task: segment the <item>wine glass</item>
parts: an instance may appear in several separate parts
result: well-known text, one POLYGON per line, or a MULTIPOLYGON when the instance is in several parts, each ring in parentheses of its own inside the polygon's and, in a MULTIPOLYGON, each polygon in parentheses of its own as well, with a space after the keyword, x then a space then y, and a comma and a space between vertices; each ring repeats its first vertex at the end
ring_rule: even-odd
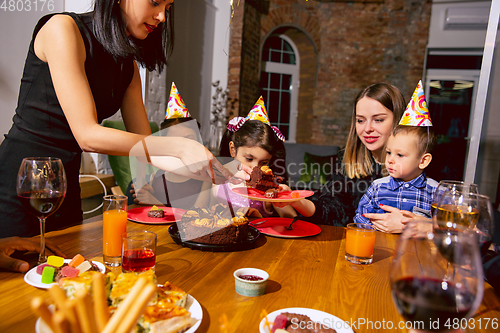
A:
POLYGON ((487 196, 475 193, 456 191, 449 191, 442 195, 433 216, 434 221, 446 228, 455 228, 458 224, 472 230, 478 234, 478 239, 481 251, 486 251, 491 244, 494 230, 494 225, 493 210, 490 198, 487 196))
POLYGON ((482 265, 478 247, 477 235, 466 228, 458 225, 455 229, 435 227, 432 221, 426 220, 415 220, 408 223, 401 236, 393 256, 390 278, 393 300, 399 312, 407 321, 412 323, 413 331, 436 332, 451 331, 463 327, 463 321, 471 317, 477 310, 483 297, 484 287, 482 265), (455 272, 451 277, 447 277, 447 267, 450 262, 455 272))
POLYGON ((473 183, 469 183, 461 181, 449 180, 443 180, 439 182, 439 183, 434 193, 433 198, 431 205, 431 215, 434 215, 434 212, 440 200, 442 195, 447 192, 459 191, 463 192, 478 193, 478 189, 477 185, 473 183))
POLYGON ((20 167, 17 179, 17 193, 23 206, 32 214, 38 217, 40 224, 41 246, 38 263, 40 264, 46 262, 47 258, 45 254, 45 220, 59 208, 63 201, 67 190, 67 183, 65 171, 62 162, 59 158, 45 157, 32 157, 28 158, 24 158, 20 167))

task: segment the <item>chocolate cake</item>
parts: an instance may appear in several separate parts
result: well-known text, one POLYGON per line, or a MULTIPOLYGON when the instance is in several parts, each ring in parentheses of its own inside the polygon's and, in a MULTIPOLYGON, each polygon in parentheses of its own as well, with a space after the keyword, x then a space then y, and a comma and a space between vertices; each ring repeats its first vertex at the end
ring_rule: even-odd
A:
POLYGON ((264 194, 266 198, 277 198, 278 196, 279 191, 273 188, 272 189, 268 189, 265 193, 266 194, 264 194))
POLYGON ((154 206, 149 210, 148 215, 148 217, 153 218, 164 218, 164 213, 163 209, 156 207, 158 206, 154 206))
POLYGON ((183 241, 190 241, 205 244, 212 244, 216 245, 225 244, 232 244, 242 242, 247 239, 249 230, 248 220, 242 211, 235 212, 236 217, 232 217, 226 206, 219 204, 209 209, 207 208, 201 208, 195 207, 189 210, 182 216, 181 221, 177 223, 180 235, 183 241))
POLYGON ((283 178, 278 176, 274 175, 272 171, 268 166, 264 166, 260 167, 257 166, 252 169, 252 174, 251 172, 250 178, 247 182, 247 186, 248 185, 256 189, 264 192, 268 190, 273 188, 275 189, 279 189, 279 185, 283 180, 283 178))

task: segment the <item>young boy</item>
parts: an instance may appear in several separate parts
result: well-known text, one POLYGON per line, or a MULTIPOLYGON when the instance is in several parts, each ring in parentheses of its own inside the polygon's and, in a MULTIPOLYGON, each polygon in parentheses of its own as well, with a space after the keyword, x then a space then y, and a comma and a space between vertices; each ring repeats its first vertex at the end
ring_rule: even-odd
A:
POLYGON ((353 222, 362 223, 371 223, 369 219, 363 216, 367 213, 386 213, 379 205, 387 205, 431 218, 430 213, 432 198, 438 182, 425 176, 424 169, 428 166, 432 159, 431 153, 436 143, 436 139, 430 127, 420 127, 399 125, 394 130, 387 143, 385 166, 390 176, 375 180, 361 199, 353 222))

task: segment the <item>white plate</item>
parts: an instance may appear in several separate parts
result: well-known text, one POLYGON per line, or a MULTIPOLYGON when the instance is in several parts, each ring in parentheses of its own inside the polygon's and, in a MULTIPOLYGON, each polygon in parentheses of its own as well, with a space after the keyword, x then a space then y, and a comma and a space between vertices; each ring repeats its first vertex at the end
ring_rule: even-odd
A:
MULTIPOLYGON (((37 266, 27 272, 24 276, 24 278, 25 282, 35 287, 43 289, 48 289, 54 285, 56 283, 46 284, 41 282, 41 275, 37 274, 36 270, 37 266)), ((101 272, 101 273, 105 273, 105 268, 104 264, 101 263, 96 261, 91 261, 98 266, 101 272)), ((65 259, 64 261, 65 263, 69 263, 72 259, 65 259)))
MULTIPOLYGON (((203 311, 199 302, 195 298, 188 294, 186 305, 186 309, 191 313, 191 317, 198 321, 188 330, 184 333, 193 333, 197 330, 201 323, 203 315, 203 311)), ((36 320, 35 331, 37 333, 53 333, 46 323, 39 318, 36 320)), ((53 311, 54 306, 50 304, 49 309, 53 311)))
MULTIPOLYGON (((328 327, 335 329, 339 333, 354 333, 349 324, 345 321, 337 317, 325 312, 313 309, 305 308, 287 308, 285 309, 281 309, 270 313, 267 317, 271 325, 279 314, 286 312, 299 314, 303 315, 307 315, 313 322, 317 322, 323 324, 328 327)), ((263 318, 259 325, 259 329, 260 333, 270 333, 268 329, 264 327, 265 319, 263 318)))

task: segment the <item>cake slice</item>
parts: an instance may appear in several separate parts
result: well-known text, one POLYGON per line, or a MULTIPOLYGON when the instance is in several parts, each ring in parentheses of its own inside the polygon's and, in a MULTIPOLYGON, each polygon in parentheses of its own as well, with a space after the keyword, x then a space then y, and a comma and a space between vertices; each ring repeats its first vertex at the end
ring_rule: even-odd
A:
POLYGON ((248 185, 258 190, 265 192, 269 189, 279 189, 279 185, 283 180, 283 178, 278 176, 274 175, 271 169, 267 166, 263 166, 261 167, 257 166, 252 169, 252 174, 251 172, 250 178, 247 182, 247 186, 248 185))

